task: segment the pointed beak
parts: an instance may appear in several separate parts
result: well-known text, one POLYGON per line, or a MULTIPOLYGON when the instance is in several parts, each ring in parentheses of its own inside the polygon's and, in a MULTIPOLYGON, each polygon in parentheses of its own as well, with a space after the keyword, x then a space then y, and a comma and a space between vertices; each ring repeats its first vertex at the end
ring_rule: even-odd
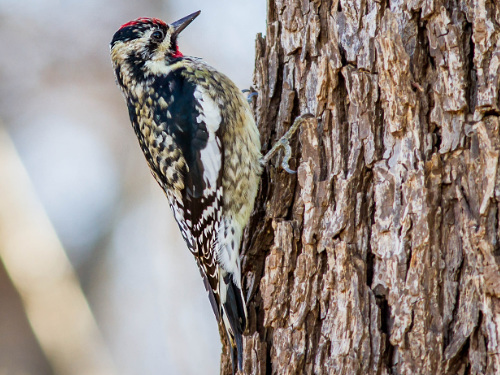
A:
POLYGON ((185 17, 178 20, 171 24, 174 30, 171 37, 175 37, 187 27, 201 12, 202 11, 198 11, 196 12, 191 14, 185 17))

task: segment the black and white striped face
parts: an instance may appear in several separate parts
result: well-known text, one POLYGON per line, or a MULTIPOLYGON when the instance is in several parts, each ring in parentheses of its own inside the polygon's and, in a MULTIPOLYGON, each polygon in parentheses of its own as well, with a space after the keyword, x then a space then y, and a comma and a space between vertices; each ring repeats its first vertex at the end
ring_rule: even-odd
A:
POLYGON ((127 65, 133 67, 139 71, 145 72, 145 65, 149 62, 171 62, 178 58, 183 56, 178 47, 177 42, 177 38, 180 32, 199 15, 198 11, 169 25, 157 18, 139 18, 124 24, 120 28, 114 35, 110 44, 111 56, 115 69, 119 69, 120 66, 127 65))
POLYGON ((112 59, 115 65, 125 63, 142 66, 149 60, 161 57, 158 55, 163 54, 163 58, 167 55, 175 55, 177 47, 176 42, 176 38, 172 38, 173 29, 159 19, 151 18, 141 18, 124 24, 115 34, 111 42, 111 53, 112 59))

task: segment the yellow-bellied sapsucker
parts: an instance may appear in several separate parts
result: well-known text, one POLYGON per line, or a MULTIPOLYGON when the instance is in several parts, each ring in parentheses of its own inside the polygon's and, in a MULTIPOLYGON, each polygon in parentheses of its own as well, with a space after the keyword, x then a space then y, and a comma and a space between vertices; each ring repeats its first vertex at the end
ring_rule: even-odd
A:
POLYGON ((198 58, 183 56, 177 45, 178 34, 201 13, 196 12, 169 25, 156 18, 141 18, 124 24, 115 34, 111 43, 111 56, 117 82, 125 97, 133 127, 153 176, 165 192, 184 239, 197 261, 216 317, 222 323, 229 338, 234 371, 235 364, 234 351, 235 347, 240 370, 242 361, 242 334, 246 327, 247 315, 245 301, 242 291, 239 249, 243 231, 254 205, 261 171, 259 134, 246 98, 230 79, 198 58))

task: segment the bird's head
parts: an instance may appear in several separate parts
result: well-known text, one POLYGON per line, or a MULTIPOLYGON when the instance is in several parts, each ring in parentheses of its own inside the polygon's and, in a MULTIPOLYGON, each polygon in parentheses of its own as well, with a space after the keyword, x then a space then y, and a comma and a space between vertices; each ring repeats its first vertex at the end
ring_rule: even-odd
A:
POLYGON ((110 45, 111 53, 111 58, 115 69, 121 66, 126 65, 132 66, 137 69, 144 71, 148 64, 152 65, 160 63, 167 64, 172 61, 183 56, 178 47, 177 42, 178 35, 200 14, 200 10, 168 25, 161 20, 154 18, 139 18, 124 24, 120 28, 114 35, 110 45))

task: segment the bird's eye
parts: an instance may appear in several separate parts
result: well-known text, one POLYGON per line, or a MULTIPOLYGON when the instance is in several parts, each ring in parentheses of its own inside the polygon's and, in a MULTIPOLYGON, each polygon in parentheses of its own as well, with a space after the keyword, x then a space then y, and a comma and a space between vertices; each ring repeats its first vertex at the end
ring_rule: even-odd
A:
POLYGON ((154 41, 159 42, 163 41, 164 37, 164 34, 162 30, 155 30, 151 35, 151 37, 154 41))

